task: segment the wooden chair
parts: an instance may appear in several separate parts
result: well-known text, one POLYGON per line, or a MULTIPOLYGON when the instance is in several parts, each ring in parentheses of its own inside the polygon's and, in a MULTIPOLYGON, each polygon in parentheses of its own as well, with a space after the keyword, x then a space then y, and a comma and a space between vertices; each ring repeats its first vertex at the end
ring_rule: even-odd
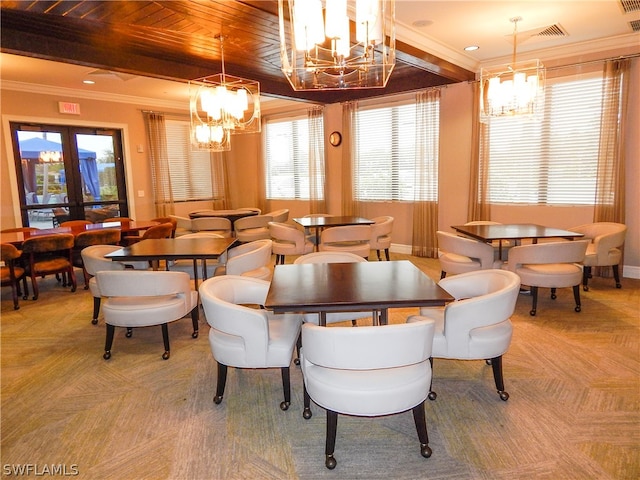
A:
POLYGON ((28 258, 28 264, 27 268, 31 281, 33 289, 33 300, 37 300, 39 293, 36 277, 51 274, 62 274, 63 286, 67 286, 67 278, 70 279, 72 292, 76 292, 76 279, 73 266, 72 255, 72 251, 74 244, 74 236, 71 234, 54 234, 52 235, 44 235, 31 237, 25 240, 22 245, 23 253, 28 258))
POLYGON ((124 237, 122 239, 122 243, 129 245, 145 239, 154 239, 171 238, 172 233, 174 230, 172 223, 165 223, 163 224, 155 225, 145 230, 142 236, 124 237))
POLYGON ((79 226, 83 226, 92 224, 92 222, 88 220, 70 220, 60 223, 60 227, 70 227, 68 228, 79 226))
POLYGON ((75 238, 73 252, 73 265, 78 268, 82 268, 84 280, 84 288, 85 290, 89 288, 89 284, 90 276, 85 267, 81 253, 84 248, 94 245, 115 245, 119 244, 121 237, 121 232, 117 229, 105 229, 103 230, 89 230, 78 234, 75 238))
POLYGON ((1 244, 1 249, 0 260, 4 261, 4 266, 0 267, 1 286, 11 286, 12 292, 12 297, 15 310, 20 309, 18 297, 23 295, 20 286, 20 280, 22 280, 24 291, 24 295, 23 299, 27 299, 29 294, 28 290, 27 277, 25 269, 17 263, 23 252, 19 250, 12 244, 1 244))

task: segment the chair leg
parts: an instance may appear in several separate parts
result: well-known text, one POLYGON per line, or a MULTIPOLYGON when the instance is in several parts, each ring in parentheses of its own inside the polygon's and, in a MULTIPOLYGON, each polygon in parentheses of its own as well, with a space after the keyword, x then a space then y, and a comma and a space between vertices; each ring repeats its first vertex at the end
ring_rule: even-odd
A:
POLYGON ((18 292, 19 286, 17 282, 12 281, 11 285, 12 293, 12 298, 14 306, 14 310, 18 310, 20 308, 19 303, 18 296, 18 292))
POLYGON ((589 266, 584 266, 583 269, 583 279, 582 283, 584 292, 589 290, 588 284, 588 280, 591 275, 591 267, 589 266))
POLYGON ((387 247, 385 250, 385 256, 387 261, 390 261, 390 257, 389 250, 387 247))
POLYGON ((574 297, 576 305, 575 309, 573 309, 577 312, 580 312, 581 310, 580 290, 580 286, 576 284, 573 288, 574 297))
POLYGON ((169 324, 165 323, 161 325, 162 331, 163 341, 165 350, 162 356, 162 360, 166 360, 170 358, 170 347, 169 340, 168 325, 169 324))
POLYGON ((557 299, 556 288, 551 288, 550 291, 550 297, 552 300, 556 300, 557 299))
POLYGON ((284 401, 280 405, 281 410, 285 411, 289 408, 291 400, 290 375, 290 371, 289 367, 281 367, 281 371, 282 381, 284 396, 284 401))
POLYGON ((303 400, 304 404, 303 413, 303 418, 308 420, 312 417, 312 413, 310 407, 310 397, 306 388, 306 385, 303 385, 303 400))
POLYGON ((93 315, 91 323, 95 325, 98 323, 98 319, 101 301, 101 297, 94 297, 93 302, 93 315))
POLYGON ((532 306, 532 308, 529 312, 531 316, 535 316, 536 314, 537 303, 538 291, 538 287, 535 286, 531 286, 532 306))
POLYGON ((102 357, 106 360, 111 359, 111 350, 114 338, 115 326, 106 323, 106 333, 105 348, 105 352, 102 357))
POLYGON ((84 288, 85 290, 89 289, 89 285, 90 277, 84 266, 82 267, 84 279, 84 288))
POLYGON ((192 338, 198 338, 199 332, 199 306, 197 305, 192 309, 191 314, 193 329, 192 338))
POLYGON ((424 401, 412 409, 413 416, 418 436, 421 446, 421 455, 426 458, 429 458, 432 454, 432 450, 427 443, 429 443, 428 434, 426 423, 425 409, 424 401))
POLYGON ((227 366, 218 362, 217 375, 217 379, 216 394, 213 400, 215 404, 220 404, 223 398, 226 383, 227 371, 227 366))
POLYGON ((437 396, 436 391, 435 393, 432 389, 433 377, 433 357, 430 357, 429 360, 431 368, 432 374, 429 388, 429 392, 428 396, 429 400, 433 401, 436 400, 437 396))
POLYGON ((31 276, 31 280, 33 292, 32 300, 37 300, 39 295, 38 284, 37 285, 36 274, 32 272, 31 276))
POLYGON ((327 409, 326 439, 325 450, 325 466, 329 469, 333 469, 336 467, 337 463, 333 455, 335 449, 335 445, 337 426, 338 413, 327 409))
POLYGON ((612 268, 616 285, 616 288, 621 288, 621 285, 619 271, 619 265, 613 265, 612 268))
POLYGON ((302 346, 301 333, 299 333, 296 343, 296 357, 294 360, 294 364, 296 365, 300 365, 300 350, 302 346))
POLYGON ((442 269, 440 279, 442 279, 446 277, 446 272, 443 270, 442 269))
POLYGON ((497 391, 502 401, 507 401, 509 397, 508 393, 504 391, 504 384, 502 366, 502 356, 498 356, 491 359, 491 364, 493 372, 494 380, 496 387, 497 391))
POLYGON ((383 260, 381 258, 381 254, 380 250, 376 250, 378 261, 379 261, 383 260))
POLYGON ((25 274, 22 279, 23 285, 23 291, 22 295, 23 300, 27 300, 29 295, 28 284, 27 279, 27 275, 25 274))

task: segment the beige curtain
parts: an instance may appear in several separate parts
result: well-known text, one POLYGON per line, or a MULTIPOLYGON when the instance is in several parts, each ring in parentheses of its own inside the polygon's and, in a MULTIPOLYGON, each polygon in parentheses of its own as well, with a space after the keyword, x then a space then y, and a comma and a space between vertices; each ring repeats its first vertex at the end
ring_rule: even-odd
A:
POLYGON ((342 195, 341 214, 348 216, 359 216, 361 213, 360 204, 355 198, 353 187, 354 185, 353 179, 354 163, 357 159, 357 139, 356 116, 359 103, 355 102, 347 102, 342 104, 343 111, 342 118, 343 131, 342 134, 343 139, 342 146, 342 195))
POLYGON ((318 106, 308 109, 309 133, 309 165, 310 213, 326 213, 325 167, 324 133, 323 122, 323 107, 318 106))
POLYGON ((624 125, 628 95, 628 79, 630 63, 630 59, 606 61, 604 68, 604 76, 602 108, 602 116, 600 132, 600 143, 594 216, 594 222, 611 222, 624 223, 625 197, 624 171, 625 167, 624 150, 624 125))
POLYGON ((226 153, 222 152, 211 152, 211 178, 214 194, 213 209, 228 209, 231 205, 229 194, 230 190, 229 185, 226 153))
POLYGON ((480 83, 476 81, 473 85, 472 128, 472 147, 470 167, 470 178, 468 212, 468 221, 485 220, 490 220, 491 216, 491 209, 488 200, 488 188, 489 184, 488 177, 489 153, 488 143, 489 135, 489 123, 480 123, 480 83))
POLYGON ((151 162, 151 169, 156 208, 156 215, 160 217, 166 216, 174 214, 174 203, 171 186, 171 179, 167 149, 166 133, 165 126, 165 118, 162 113, 146 112, 144 113, 149 149, 149 155, 151 162))
POLYGON ((267 199, 266 190, 266 169, 267 135, 266 136, 267 119, 263 116, 261 119, 262 124, 261 127, 261 142, 260 157, 258 160, 258 164, 257 168, 258 172, 258 184, 257 193, 258 197, 257 202, 257 207, 261 209, 262 212, 268 212, 272 211, 270 200, 267 199))
MULTIPOLYGON (((594 222, 608 222, 625 223, 625 173, 624 138, 626 113, 628 97, 628 80, 630 64, 630 59, 620 59, 605 62, 604 73, 601 126, 594 214, 594 222)), ((594 274, 604 277, 612 276, 612 267, 599 267, 595 269, 594 274)))
POLYGON ((429 180, 437 178, 438 168, 438 142, 430 142, 429 138, 437 138, 437 132, 431 131, 438 128, 437 122, 430 121, 429 109, 431 102, 439 102, 440 96, 440 90, 434 89, 417 93, 416 99, 416 134, 415 138, 416 155, 414 183, 413 228, 412 255, 422 257, 437 258, 437 235, 438 221, 437 183, 429 180))

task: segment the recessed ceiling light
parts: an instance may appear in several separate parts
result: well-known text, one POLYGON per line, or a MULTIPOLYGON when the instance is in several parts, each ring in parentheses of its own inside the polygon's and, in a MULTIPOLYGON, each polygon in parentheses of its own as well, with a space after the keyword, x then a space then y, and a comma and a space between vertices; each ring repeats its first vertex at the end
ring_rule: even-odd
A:
POLYGON ((90 85, 95 84, 95 81, 87 79, 83 80, 83 83, 86 84, 90 85))
POLYGON ((479 49, 480 47, 476 45, 471 45, 463 48, 465 49, 463 50, 468 51, 474 51, 479 49))
POLYGON ((431 20, 417 20, 411 23, 415 27, 420 28, 429 26, 433 24, 433 21, 431 20))

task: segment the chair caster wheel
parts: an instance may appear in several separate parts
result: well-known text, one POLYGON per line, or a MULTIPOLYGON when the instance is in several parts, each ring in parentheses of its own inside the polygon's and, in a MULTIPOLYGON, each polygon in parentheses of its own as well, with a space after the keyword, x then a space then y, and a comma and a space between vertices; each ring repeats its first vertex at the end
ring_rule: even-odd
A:
POLYGON ((432 391, 430 391, 428 395, 429 400, 434 401, 436 400, 437 396, 436 392, 432 391))
POLYGON ((20 306, 19 305, 15 305, 14 308, 14 310, 19 310, 20 306))
POLYGON ((199 332, 198 331, 194 331, 192 334, 192 338, 198 338, 199 334, 199 332))
POLYGON ((312 413, 310 409, 311 408, 305 407, 302 414, 303 418, 307 420, 311 418, 312 417, 312 413))
POLYGON ((294 364, 295 365, 299 366, 300 364, 300 360, 301 359, 297 358, 293 360, 294 364))
POLYGON ((587 292, 588 290, 589 292, 589 287, 587 286, 583 286, 583 291, 587 292))
POLYGON ((126 335, 125 333, 126 338, 131 338, 132 336, 132 329, 127 329, 126 335))
POLYGON ((325 464, 326 468, 327 468, 331 470, 335 468, 337 464, 337 462, 333 456, 334 455, 327 455, 326 457, 325 464))
POLYGON ((28 295, 25 295, 21 298, 24 300, 28 300, 28 295))
POLYGON ((162 356, 163 361, 164 360, 168 360, 170 357, 170 353, 169 351, 165 351, 162 356))
POLYGON ((576 311, 574 312, 581 312, 581 306, 576 306, 574 310, 576 311))
POLYGON ((503 391, 500 391, 498 392, 501 400, 506 402, 509 398, 509 394, 507 392, 503 391))
POLYGON ((87 286, 86 284, 84 287, 84 290, 88 290, 89 288, 88 284, 87 286))
POLYGON ((616 283, 616 288, 619 289, 623 286, 619 283, 616 283))
POLYGON ((529 312, 530 316, 534 316, 536 315, 536 311, 537 310, 533 309, 529 312))
POLYGON ((432 453, 432 449, 426 444, 422 444, 424 445, 421 445, 421 454, 424 458, 428 458, 431 457, 432 453))
POLYGON ((488 366, 492 365, 492 361, 489 359, 487 359, 486 361, 485 359, 486 365, 490 365, 488 366))
POLYGON ((103 355, 103 359, 105 360, 109 360, 111 357, 111 353, 110 351, 106 351, 103 355))
POLYGON ((97 325, 98 323, 98 319, 96 318, 94 319, 92 319, 91 322, 93 325, 97 325))
POLYGON ((220 404, 222 401, 223 397, 221 396, 216 395, 213 400, 215 404, 220 404))
POLYGON ((71 292, 75 292, 76 291, 76 287, 72 287, 71 290, 71 292))
POLYGON ((557 299, 557 295, 554 293, 555 294, 551 294, 551 298, 552 300, 556 300, 557 299))
POLYGON ((280 406, 281 410, 285 411, 289 409, 290 403, 291 402, 284 401, 280 403, 280 406))

